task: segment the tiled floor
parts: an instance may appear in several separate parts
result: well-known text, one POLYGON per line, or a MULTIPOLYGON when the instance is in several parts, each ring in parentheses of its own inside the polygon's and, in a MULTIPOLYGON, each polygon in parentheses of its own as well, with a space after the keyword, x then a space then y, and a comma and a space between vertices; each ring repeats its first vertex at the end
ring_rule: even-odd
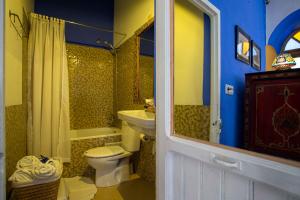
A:
POLYGON ((155 200, 155 184, 151 182, 148 182, 139 178, 135 178, 129 181, 125 182, 124 182, 117 186, 110 187, 104 188, 99 188, 94 200, 155 200))

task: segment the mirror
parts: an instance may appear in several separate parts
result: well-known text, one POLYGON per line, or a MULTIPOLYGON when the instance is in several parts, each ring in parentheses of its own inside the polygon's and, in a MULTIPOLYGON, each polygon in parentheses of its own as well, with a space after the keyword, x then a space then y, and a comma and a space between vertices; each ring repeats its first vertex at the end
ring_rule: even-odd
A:
POLYGON ((137 62, 136 87, 137 101, 143 104, 145 99, 154 99, 154 43, 155 45, 154 38, 154 19, 152 19, 143 26, 136 32, 137 44, 137 62))
MULTIPOLYGON (((233 41, 221 49, 227 49, 232 57, 226 58, 225 66, 233 60, 235 69, 231 69, 234 74, 223 84, 224 88, 220 90, 220 55, 216 52, 220 50, 219 32, 217 20, 210 11, 201 5, 202 1, 178 0, 172 0, 173 17, 171 23, 171 61, 171 75, 173 79, 171 84, 172 106, 171 112, 172 116, 171 127, 174 136, 201 142, 206 141, 213 143, 220 143, 235 148, 234 151, 239 151, 281 162, 288 163, 295 161, 300 161, 299 143, 300 139, 300 107, 298 103, 300 86, 299 81, 300 71, 282 72, 257 72, 264 63, 260 56, 262 51, 261 47, 264 42, 265 35, 261 33, 260 40, 251 38, 238 26, 231 26, 232 34, 223 35, 223 40, 233 41), (220 117, 220 95, 224 97, 222 110, 223 114, 224 127, 222 131, 222 140, 220 141, 221 122, 220 117), (233 95, 237 100, 233 105, 229 105, 233 95), (253 70, 250 65, 258 70, 253 70)), ((226 72, 223 77, 228 76, 229 68, 225 68, 226 72)))
POLYGON ((211 46, 210 35, 211 29, 209 16, 200 10, 193 4, 185 0, 174 0, 174 64, 173 101, 173 134, 203 140, 210 141, 210 125, 211 117, 210 112, 211 102, 210 85, 211 51, 211 46))

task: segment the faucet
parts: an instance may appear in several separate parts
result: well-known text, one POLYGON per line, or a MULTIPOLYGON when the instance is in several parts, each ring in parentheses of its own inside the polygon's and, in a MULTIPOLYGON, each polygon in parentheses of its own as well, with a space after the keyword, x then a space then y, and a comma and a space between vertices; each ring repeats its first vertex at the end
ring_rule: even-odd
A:
POLYGON ((150 112, 155 113, 155 109, 154 100, 153 98, 149 99, 145 99, 145 102, 144 107, 146 112, 150 112))

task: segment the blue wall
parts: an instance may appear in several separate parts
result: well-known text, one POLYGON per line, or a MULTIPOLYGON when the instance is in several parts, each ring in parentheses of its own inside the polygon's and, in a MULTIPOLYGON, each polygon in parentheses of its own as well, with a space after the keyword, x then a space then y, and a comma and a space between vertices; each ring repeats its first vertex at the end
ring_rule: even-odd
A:
POLYGON ((268 44, 273 46, 276 49, 277 53, 280 53, 282 46, 289 35, 293 33, 295 31, 300 28, 300 9, 296 11, 287 16, 286 18, 281 21, 279 25, 275 28, 270 37, 269 40, 268 44))
POLYGON ((142 33, 141 32, 140 39, 141 37, 140 44, 140 54, 142 55, 154 57, 154 29, 154 25, 153 25, 150 27, 142 33), (149 41, 150 39, 151 41, 149 41), (151 42, 152 40, 153 42, 151 42), (145 39, 147 40, 144 40, 145 39))
POLYGON ((235 42, 235 25, 239 26, 250 35, 253 40, 259 45, 262 51, 262 70, 264 70, 265 62, 266 26, 266 9, 264 0, 210 0, 221 12, 221 117, 223 121, 223 126, 221 136, 221 143, 230 146, 239 146, 242 144, 243 136, 244 103, 245 73, 258 72, 250 66, 235 59, 235 50, 234 46, 235 42), (229 84, 233 85, 235 89, 235 93, 233 96, 229 96, 224 93, 225 84, 229 84))
MULTIPOLYGON (((113 30, 114 14, 114 0, 91 0, 85 1, 51 0, 35 0, 35 12, 41 14, 58 18, 77 22, 93 26, 101 27, 106 29, 113 30)), ((83 44, 94 46, 102 46, 95 43, 97 38, 108 41, 113 44, 113 34, 111 33, 95 31, 96 30, 89 29, 74 25, 66 24, 66 38, 67 42, 83 44)))

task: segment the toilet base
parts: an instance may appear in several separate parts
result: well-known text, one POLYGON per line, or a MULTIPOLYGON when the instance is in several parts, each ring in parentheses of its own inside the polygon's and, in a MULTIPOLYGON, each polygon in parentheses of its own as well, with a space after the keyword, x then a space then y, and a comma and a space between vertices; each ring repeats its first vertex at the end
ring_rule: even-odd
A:
POLYGON ((99 187, 108 187, 119 184, 120 183, 129 180, 129 174, 130 170, 129 163, 129 157, 127 157, 122 159, 118 162, 121 162, 115 167, 117 168, 104 170, 102 169, 96 169, 95 182, 96 186, 99 187))

